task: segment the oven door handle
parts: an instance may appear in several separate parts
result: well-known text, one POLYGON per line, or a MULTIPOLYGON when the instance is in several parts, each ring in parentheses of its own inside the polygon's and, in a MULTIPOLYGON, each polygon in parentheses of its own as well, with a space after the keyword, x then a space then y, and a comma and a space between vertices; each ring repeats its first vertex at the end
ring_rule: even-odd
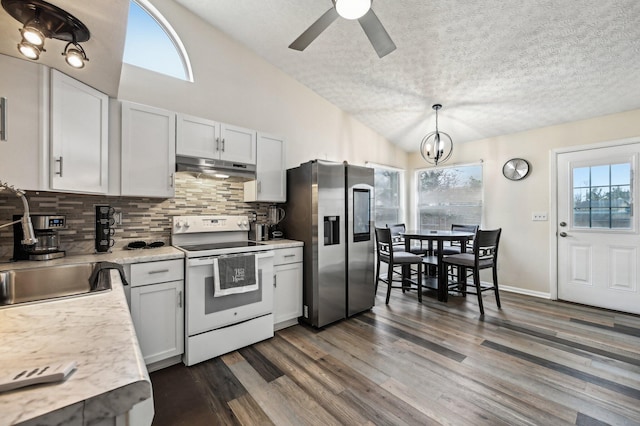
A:
POLYGON ((214 258, 221 258, 242 256, 251 254, 255 255, 257 259, 267 258, 275 256, 273 250, 268 251, 260 251, 252 252, 238 253, 226 255, 221 255, 211 256, 199 258, 189 258, 187 261, 187 266, 199 266, 211 264, 212 266, 214 258))

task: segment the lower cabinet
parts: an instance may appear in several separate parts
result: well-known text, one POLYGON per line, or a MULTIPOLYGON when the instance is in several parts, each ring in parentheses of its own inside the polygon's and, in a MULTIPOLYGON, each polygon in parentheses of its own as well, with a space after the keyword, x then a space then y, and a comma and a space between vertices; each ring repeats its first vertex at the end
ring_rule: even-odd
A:
POLYGON ((302 247, 293 247, 295 248, 275 249, 274 270, 274 330, 278 330, 298 323, 298 317, 302 316, 302 286, 303 276, 302 247))
POLYGON ((131 314, 143 357, 150 371, 179 362, 184 350, 184 259, 131 264, 130 282, 131 288, 130 302, 131 314), (149 368, 149 364, 155 364, 155 368, 149 368))

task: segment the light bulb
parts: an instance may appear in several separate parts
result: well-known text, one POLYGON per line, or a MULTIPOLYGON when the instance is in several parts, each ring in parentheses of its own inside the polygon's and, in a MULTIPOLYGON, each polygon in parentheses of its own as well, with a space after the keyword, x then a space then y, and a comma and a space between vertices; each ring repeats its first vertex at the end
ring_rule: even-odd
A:
POLYGON ((36 60, 39 58, 41 51, 38 47, 28 42, 23 40, 22 42, 18 44, 18 48, 21 54, 29 59, 36 60))
POLYGON ((74 48, 69 48, 66 52, 65 56, 65 60, 71 67, 79 69, 85 67, 85 58, 83 54, 78 50, 74 48))
POLYGON ((24 28, 20 30, 23 39, 35 46, 43 47, 44 45, 45 38, 42 32, 36 27, 30 24, 26 24, 24 28))
POLYGON ((353 20, 357 19, 365 15, 369 10, 371 6, 371 0, 336 0, 335 5, 337 13, 342 17, 346 19, 353 20))

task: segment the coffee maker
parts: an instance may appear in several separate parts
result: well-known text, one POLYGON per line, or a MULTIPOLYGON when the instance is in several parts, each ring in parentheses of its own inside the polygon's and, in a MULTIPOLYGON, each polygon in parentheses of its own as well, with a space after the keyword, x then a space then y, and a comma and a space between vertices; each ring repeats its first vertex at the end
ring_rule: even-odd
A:
POLYGON ((285 215, 284 209, 280 208, 275 205, 270 205, 268 208, 268 212, 267 214, 269 231, 268 234, 270 239, 283 239, 283 233, 278 224, 284 219, 285 215))
MULTIPOLYGON (((65 216, 59 215, 31 215, 31 220, 37 241, 35 245, 25 246, 20 242, 24 239, 22 225, 19 222, 13 225, 14 241, 14 245, 13 260, 49 260, 64 257, 66 252, 59 249, 59 241, 58 230, 66 228, 66 220, 65 216)), ((14 220, 19 220, 22 216, 18 215, 14 215, 14 220)))

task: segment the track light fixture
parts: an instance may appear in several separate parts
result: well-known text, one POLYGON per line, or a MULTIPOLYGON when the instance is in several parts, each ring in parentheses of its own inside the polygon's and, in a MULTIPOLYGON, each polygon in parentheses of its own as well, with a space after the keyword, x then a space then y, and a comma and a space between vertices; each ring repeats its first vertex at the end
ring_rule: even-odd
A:
POLYGON ((20 30, 22 40, 17 46, 20 53, 28 59, 38 60, 41 53, 46 51, 44 47, 46 38, 56 39, 68 42, 62 54, 69 65, 75 68, 83 68, 88 59, 84 50, 79 43, 88 41, 90 37, 90 32, 84 24, 72 15, 58 7, 41 0, 2 0, 2 7, 14 18, 24 25, 20 30))
POLYGON ((423 158, 429 163, 436 165, 446 161, 451 157, 453 149, 453 143, 451 138, 447 133, 439 131, 438 126, 438 110, 442 108, 442 104, 435 104, 431 107, 436 111, 436 130, 427 134, 423 139, 420 146, 420 152, 423 158))

